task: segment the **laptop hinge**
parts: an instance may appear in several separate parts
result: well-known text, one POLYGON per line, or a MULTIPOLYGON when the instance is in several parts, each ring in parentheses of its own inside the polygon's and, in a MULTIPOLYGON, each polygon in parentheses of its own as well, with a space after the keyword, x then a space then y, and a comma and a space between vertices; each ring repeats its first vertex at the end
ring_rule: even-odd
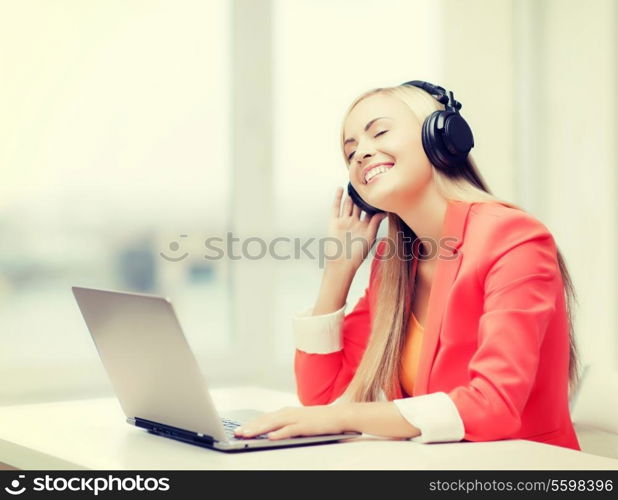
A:
POLYGON ((193 442, 209 444, 213 444, 215 440, 211 436, 196 433, 164 424, 137 417, 132 418, 132 419, 135 426, 143 428, 155 434, 193 442))

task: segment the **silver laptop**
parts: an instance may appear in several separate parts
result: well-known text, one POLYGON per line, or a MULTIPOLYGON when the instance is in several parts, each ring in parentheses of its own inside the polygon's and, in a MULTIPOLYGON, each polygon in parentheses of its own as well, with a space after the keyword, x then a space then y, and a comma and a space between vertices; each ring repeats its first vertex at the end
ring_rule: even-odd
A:
POLYGON ((283 440, 269 440, 266 435, 249 438, 236 438, 233 432, 236 427, 262 414, 257 410, 236 411, 233 417, 220 416, 214 405, 204 378, 184 335, 169 299, 153 295, 86 288, 74 286, 72 290, 125 415, 128 423, 145 429, 154 434, 223 451, 242 451, 251 449, 295 446, 331 442, 358 436, 358 432, 292 438, 283 440))

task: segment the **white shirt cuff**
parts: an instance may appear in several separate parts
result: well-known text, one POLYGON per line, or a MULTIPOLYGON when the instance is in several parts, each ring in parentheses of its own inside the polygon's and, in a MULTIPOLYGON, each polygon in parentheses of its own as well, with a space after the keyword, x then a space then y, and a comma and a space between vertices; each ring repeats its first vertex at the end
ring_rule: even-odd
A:
POLYGON ((345 312, 347 301, 340 309, 331 313, 316 316, 312 315, 313 310, 313 306, 305 309, 294 315, 293 320, 293 328, 296 348, 308 353, 326 354, 342 350, 341 327, 345 312))
POLYGON ((421 431, 420 435, 409 440, 422 443, 440 442, 461 441, 465 434, 464 424, 452 399, 443 391, 419 396, 393 400, 399 411, 406 420, 421 431))

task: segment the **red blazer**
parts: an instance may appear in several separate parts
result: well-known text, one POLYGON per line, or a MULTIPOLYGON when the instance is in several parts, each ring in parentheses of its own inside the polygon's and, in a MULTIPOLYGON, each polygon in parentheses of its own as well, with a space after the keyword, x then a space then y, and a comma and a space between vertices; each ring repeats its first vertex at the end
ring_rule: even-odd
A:
MULTIPOLYGON (((500 203, 449 201, 442 232, 442 238, 451 237, 441 247, 430 294, 426 324, 413 396, 444 391, 454 402, 465 427, 464 441, 484 441, 506 439, 527 439, 580 450, 571 420, 568 405, 569 334, 563 282, 558 265, 556 244, 548 229, 531 215, 500 203)), ((306 405, 329 404, 341 395, 351 380, 367 345, 377 294, 376 273, 387 242, 378 242, 371 266, 370 282, 362 298, 342 322, 342 350, 326 354, 311 354, 297 349, 295 353, 295 373, 299 400, 306 405)), ((400 389, 395 399, 404 397, 400 389)), ((414 261, 412 279, 417 270, 414 261)))

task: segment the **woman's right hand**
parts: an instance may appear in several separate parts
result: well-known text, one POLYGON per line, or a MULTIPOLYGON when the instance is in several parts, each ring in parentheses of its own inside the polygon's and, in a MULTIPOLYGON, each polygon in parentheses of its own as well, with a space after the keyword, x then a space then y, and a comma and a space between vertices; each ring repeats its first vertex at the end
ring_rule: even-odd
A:
POLYGON ((387 217, 387 213, 379 213, 369 216, 366 212, 361 219, 362 210, 354 203, 347 193, 342 205, 343 188, 339 186, 336 191, 329 223, 328 238, 324 245, 324 257, 327 267, 349 270, 355 272, 367 256, 375 241, 380 222, 387 217))

